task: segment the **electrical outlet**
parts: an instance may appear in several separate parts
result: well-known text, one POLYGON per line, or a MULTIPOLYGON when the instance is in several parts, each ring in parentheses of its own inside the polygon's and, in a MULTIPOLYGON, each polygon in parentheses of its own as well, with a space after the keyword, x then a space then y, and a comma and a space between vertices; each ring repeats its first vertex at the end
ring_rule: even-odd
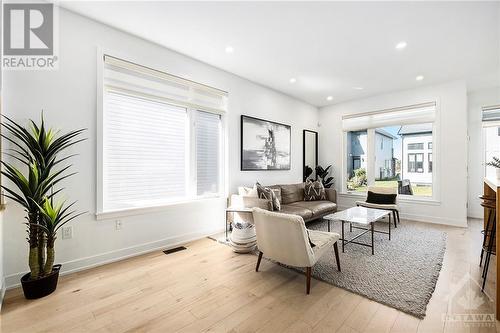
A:
POLYGON ((62 239, 69 239, 73 238, 73 227, 71 226, 65 226, 63 227, 62 228, 62 239))
POLYGON ((120 220, 116 220, 115 222, 115 226, 116 230, 121 230, 122 228, 122 221, 120 220))

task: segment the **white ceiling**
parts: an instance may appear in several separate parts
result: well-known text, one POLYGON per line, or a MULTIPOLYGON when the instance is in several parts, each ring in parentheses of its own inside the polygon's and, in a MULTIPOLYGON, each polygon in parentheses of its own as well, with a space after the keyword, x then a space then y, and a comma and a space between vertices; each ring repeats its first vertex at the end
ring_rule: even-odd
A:
POLYGON ((402 89, 465 78, 470 90, 499 84, 499 2, 255 2, 133 2, 119 2, 64 2, 62 6, 89 17, 256 82, 275 89, 317 106, 321 106, 402 89), (394 46, 403 39, 409 45, 403 50, 397 51, 394 46), (230 44, 235 52, 229 55, 224 49, 230 44), (414 79, 418 75, 423 75, 425 80, 418 82, 414 79), (298 79, 294 85, 289 82, 291 77, 298 79), (326 97, 332 95, 334 100, 327 102, 326 97), (357 91, 352 87, 364 87, 357 91))

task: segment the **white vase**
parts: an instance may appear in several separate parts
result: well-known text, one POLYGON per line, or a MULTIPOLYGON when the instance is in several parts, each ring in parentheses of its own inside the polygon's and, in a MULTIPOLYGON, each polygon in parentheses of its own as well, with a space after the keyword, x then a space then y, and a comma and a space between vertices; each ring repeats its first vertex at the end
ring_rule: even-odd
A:
POLYGON ((500 168, 496 168, 496 176, 497 180, 500 180, 500 168))

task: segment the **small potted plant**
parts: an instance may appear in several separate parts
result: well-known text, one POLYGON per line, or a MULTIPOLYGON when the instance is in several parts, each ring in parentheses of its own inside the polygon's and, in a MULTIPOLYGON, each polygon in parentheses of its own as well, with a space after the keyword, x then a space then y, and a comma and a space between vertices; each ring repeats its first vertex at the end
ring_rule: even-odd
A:
POLYGON ((11 157, 11 162, 1 161, 3 168, 1 172, 10 182, 9 186, 5 185, 1 186, 6 197, 21 205, 26 213, 29 250, 28 263, 30 271, 20 279, 26 299, 33 299, 45 296, 53 292, 56 288, 61 265, 54 265, 55 253, 54 246, 58 229, 70 221, 81 215, 70 209, 74 203, 66 205, 64 201, 56 203, 56 197, 63 189, 57 187, 61 181, 75 174, 67 172, 71 165, 62 166, 74 155, 61 157, 61 153, 78 142, 83 141, 79 137, 84 130, 82 129, 62 134, 58 131, 45 128, 42 114, 41 124, 37 124, 31 119, 27 128, 18 124, 11 119, 5 116, 1 127, 5 130, 1 135, 12 147, 2 154, 11 157))
POLYGON ((500 179, 500 159, 497 157, 492 157, 492 160, 485 165, 493 167, 496 169, 496 177, 499 181, 500 179))

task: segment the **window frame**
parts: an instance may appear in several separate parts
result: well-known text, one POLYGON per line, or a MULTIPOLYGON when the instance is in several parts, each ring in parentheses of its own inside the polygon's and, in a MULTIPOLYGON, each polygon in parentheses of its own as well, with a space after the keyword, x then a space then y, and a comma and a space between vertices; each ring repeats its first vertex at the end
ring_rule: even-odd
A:
MULTIPOLYGON (((103 210, 103 160, 104 116, 105 95, 106 86, 104 83, 104 55, 112 55, 124 60, 136 63, 141 63, 141 61, 136 61, 125 55, 99 47, 97 48, 96 103, 97 118, 96 141, 96 206, 95 215, 97 220, 101 220, 105 219, 150 213, 165 210, 172 206, 196 202, 203 200, 217 199, 221 199, 227 196, 228 190, 227 172, 228 168, 228 160, 226 155, 228 139, 227 118, 226 112, 210 108, 206 108, 198 106, 194 107, 180 102, 178 103, 169 99, 165 99, 164 102, 169 104, 183 107, 187 109, 188 142, 189 150, 186 155, 188 160, 186 164, 187 168, 186 186, 187 196, 178 200, 174 200, 157 205, 129 208, 131 209, 107 210, 103 210), (201 111, 219 115, 220 117, 220 138, 219 143, 220 157, 219 155, 220 163, 218 193, 208 194, 200 196, 195 195, 197 191, 196 184, 196 158, 195 141, 196 111, 201 111)), ((152 99, 156 99, 160 100, 163 98, 154 96, 152 99)), ((147 63, 142 65, 148 67, 147 63)))
POLYGON ((408 143, 407 146, 407 150, 424 150, 424 143, 422 142, 418 142, 416 143, 408 143), (415 147, 413 146, 418 145, 418 148, 410 148, 410 146, 415 147))
MULTIPOLYGON (((439 161, 440 153, 439 145, 440 139, 440 123, 439 119, 440 109, 440 99, 436 97, 435 101, 436 119, 432 124, 433 161, 437 161, 435 166, 433 162, 432 183, 432 196, 418 196, 398 194, 398 200, 402 202, 409 202, 439 205, 440 203, 440 184, 438 180, 440 179, 440 165, 439 161)), ((339 193, 340 197, 348 197, 355 198, 358 200, 366 196, 366 192, 347 191, 347 133, 350 131, 342 130, 343 137, 341 158, 342 166, 341 187, 339 193)), ((367 166, 368 187, 374 185, 374 178, 375 158, 374 154, 367 153, 367 157, 368 161, 367 166)), ((366 131, 373 134, 368 134, 367 143, 368 151, 374 151, 375 145, 375 140, 374 135, 375 129, 360 129, 356 131, 366 131)), ((403 162, 402 168, 406 167, 403 162)), ((350 116, 356 116, 356 114, 351 114, 350 116)))

